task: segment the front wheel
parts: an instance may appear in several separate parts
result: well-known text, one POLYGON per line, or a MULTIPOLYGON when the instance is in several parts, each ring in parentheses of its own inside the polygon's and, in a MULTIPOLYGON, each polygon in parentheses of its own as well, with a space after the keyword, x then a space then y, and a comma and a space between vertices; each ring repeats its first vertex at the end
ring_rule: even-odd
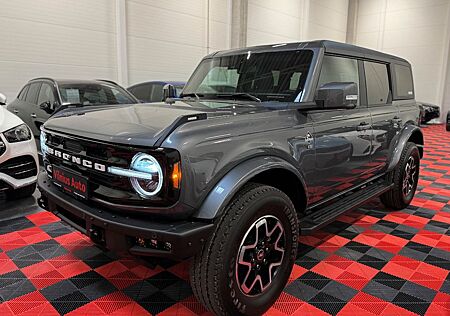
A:
POLYGON ((393 182, 394 185, 392 189, 382 195, 381 200, 386 207, 398 210, 405 208, 410 204, 414 196, 417 186, 419 177, 420 155, 416 143, 408 142, 403 150, 401 157, 395 169, 388 175, 388 179, 393 182))
POLYGON ((269 186, 254 184, 250 184, 245 187, 230 203, 218 220, 216 230, 206 243, 200 253, 196 255, 192 262, 190 277, 194 294, 207 309, 216 315, 259 315, 265 312, 276 300, 286 284, 296 257, 298 233, 298 221, 294 206, 288 197, 278 189, 269 186))

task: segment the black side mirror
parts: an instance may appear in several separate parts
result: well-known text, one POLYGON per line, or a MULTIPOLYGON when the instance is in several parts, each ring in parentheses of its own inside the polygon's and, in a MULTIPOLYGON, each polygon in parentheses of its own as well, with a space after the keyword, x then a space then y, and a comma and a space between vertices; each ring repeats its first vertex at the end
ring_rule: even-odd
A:
POLYGON ((170 84, 166 84, 163 88, 163 101, 170 104, 174 103, 174 100, 172 99, 176 98, 176 90, 174 86, 170 84))
POLYGON ((5 95, 1 93, 0 94, 0 105, 6 105, 7 99, 5 95))
POLYGON ((52 103, 49 101, 45 101, 38 106, 47 113, 50 114, 52 114, 55 110, 58 105, 58 103, 56 101, 52 103))
POLYGON ((358 98, 358 88, 355 82, 331 82, 323 85, 317 90, 316 103, 326 109, 352 109, 356 107, 358 98))

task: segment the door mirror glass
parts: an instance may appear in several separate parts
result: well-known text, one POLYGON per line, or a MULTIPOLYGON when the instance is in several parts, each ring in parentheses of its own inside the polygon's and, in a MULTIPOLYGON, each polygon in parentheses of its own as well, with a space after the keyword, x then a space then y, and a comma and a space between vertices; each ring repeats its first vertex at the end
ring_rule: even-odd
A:
POLYGON ((316 103, 323 108, 328 109, 352 109, 356 107, 358 99, 358 88, 356 83, 352 82, 331 82, 323 85, 318 89, 316 97, 316 103))
POLYGON ((170 84, 166 84, 163 88, 163 101, 167 103, 172 103, 174 102, 173 99, 176 98, 176 90, 174 86, 170 84))
POLYGON ((6 105, 7 99, 5 95, 1 93, 0 94, 0 105, 6 105))
POLYGON ((50 114, 52 114, 55 110, 58 105, 57 102, 44 101, 38 106, 47 113, 50 114))

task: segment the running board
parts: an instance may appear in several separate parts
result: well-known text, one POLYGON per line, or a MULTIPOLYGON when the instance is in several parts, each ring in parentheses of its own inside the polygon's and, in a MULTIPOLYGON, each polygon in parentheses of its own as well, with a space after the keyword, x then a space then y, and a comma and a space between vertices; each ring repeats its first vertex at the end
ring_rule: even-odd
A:
POLYGON ((393 184, 387 184, 384 180, 380 180, 367 185, 354 192, 327 206, 313 210, 313 212, 307 216, 300 219, 300 231, 302 235, 308 235, 333 221, 335 218, 348 211, 358 207, 370 200, 384 193, 392 188, 393 184))

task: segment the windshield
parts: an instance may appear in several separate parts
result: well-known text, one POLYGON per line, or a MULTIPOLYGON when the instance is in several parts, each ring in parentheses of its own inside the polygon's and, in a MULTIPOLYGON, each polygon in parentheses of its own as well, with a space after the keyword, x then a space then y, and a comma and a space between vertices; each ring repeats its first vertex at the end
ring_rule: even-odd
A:
POLYGON ((119 104, 132 104, 137 102, 127 94, 124 90, 119 87, 102 84, 90 83, 88 84, 63 84, 59 85, 59 89, 63 104, 68 104, 96 105, 119 104))
POLYGON ((183 95, 214 98, 223 97, 229 95, 231 99, 240 96, 250 100, 249 95, 263 101, 270 101, 291 102, 298 101, 303 90, 313 55, 311 50, 298 50, 296 51, 282 51, 251 54, 251 50, 245 54, 210 58, 203 60, 198 67, 183 90, 183 95))

